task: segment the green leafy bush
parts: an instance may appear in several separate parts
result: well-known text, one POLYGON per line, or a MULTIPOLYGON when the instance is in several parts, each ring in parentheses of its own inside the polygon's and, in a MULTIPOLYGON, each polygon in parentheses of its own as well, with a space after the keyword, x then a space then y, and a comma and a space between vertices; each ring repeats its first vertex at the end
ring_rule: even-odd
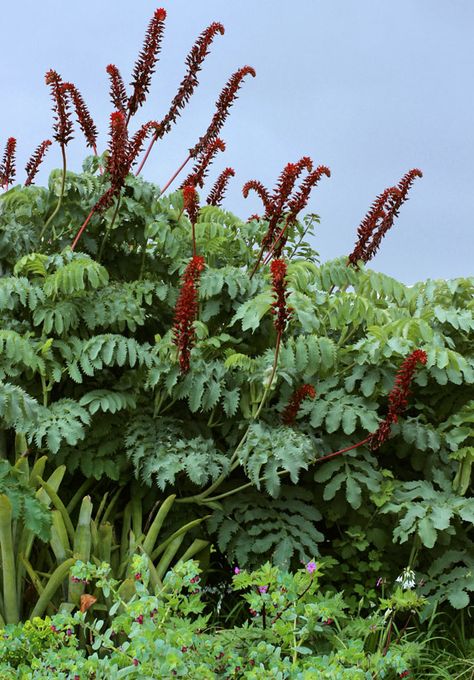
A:
POLYGON ((267 677, 300 679, 341 677, 354 679, 372 677, 395 678, 416 662, 421 650, 420 645, 407 641, 402 633, 388 646, 387 633, 396 612, 419 609, 423 600, 412 592, 399 589, 366 619, 350 616, 341 595, 321 591, 319 584, 320 568, 313 561, 293 575, 267 563, 255 572, 241 571, 234 576, 232 586, 241 596, 249 609, 246 622, 240 627, 213 629, 208 626, 209 615, 204 610, 205 587, 201 587, 200 572, 195 562, 180 562, 166 576, 160 589, 150 589, 147 559, 137 556, 133 559, 136 593, 129 599, 124 599, 120 584, 110 577, 110 567, 104 563, 97 565, 77 563, 72 572, 78 580, 87 580, 92 591, 100 590, 109 602, 107 620, 95 604, 74 614, 60 613, 44 620, 36 618, 26 624, 4 628, 0 640, 0 671, 27 679, 52 677, 63 678, 126 677, 155 678, 182 677, 203 678, 246 678, 250 680, 267 677))

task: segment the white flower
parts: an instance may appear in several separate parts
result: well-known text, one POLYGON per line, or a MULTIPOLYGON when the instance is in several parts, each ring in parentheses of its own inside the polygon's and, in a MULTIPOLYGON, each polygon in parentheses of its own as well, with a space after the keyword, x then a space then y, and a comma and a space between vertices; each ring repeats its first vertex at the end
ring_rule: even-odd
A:
POLYGON ((404 572, 396 578, 396 582, 400 583, 403 590, 413 589, 416 584, 415 577, 415 573, 409 566, 402 571, 404 572))

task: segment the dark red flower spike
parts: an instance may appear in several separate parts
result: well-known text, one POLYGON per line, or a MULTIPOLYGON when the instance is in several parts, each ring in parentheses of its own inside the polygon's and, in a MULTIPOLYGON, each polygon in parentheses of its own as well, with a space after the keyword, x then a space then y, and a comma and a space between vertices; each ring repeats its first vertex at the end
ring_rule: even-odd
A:
POLYGON ((4 154, 0 168, 0 183, 3 188, 8 188, 9 185, 13 183, 16 173, 15 163, 16 139, 13 137, 9 137, 7 141, 4 154))
POLYGON ((46 73, 45 80, 46 84, 50 86, 53 103, 54 122, 53 127, 54 133, 54 139, 64 148, 73 137, 73 125, 70 116, 70 103, 68 91, 64 89, 62 80, 58 73, 52 69, 46 73))
POLYGON ((252 67, 248 66, 244 66, 232 75, 221 92, 216 104, 216 111, 206 132, 199 140, 195 146, 190 151, 190 157, 196 157, 213 141, 217 138, 230 112, 230 108, 236 99, 244 78, 248 75, 255 77, 256 73, 252 67))
POLYGON ((272 312, 274 315, 274 325, 277 332, 281 337, 291 316, 291 311, 287 305, 287 301, 288 293, 286 289, 286 280, 287 266, 285 261, 281 259, 276 259, 271 262, 270 268, 272 279, 272 289, 275 295, 276 299, 272 304, 272 312))
POLYGON ((203 187, 205 178, 210 167, 218 151, 224 152, 226 147, 224 141, 219 138, 211 142, 198 159, 198 160, 191 172, 181 185, 181 189, 188 184, 192 184, 196 187, 203 187))
POLYGON ((201 274, 205 267, 205 261, 203 257, 194 255, 188 264, 183 275, 182 280, 181 287, 176 306, 173 329, 173 342, 178 348, 180 368, 182 373, 188 372, 190 368, 190 356, 191 350, 195 343, 195 332, 193 324, 197 318, 199 305, 198 294, 199 282, 201 274))
POLYGON ((119 70, 115 65, 109 64, 106 69, 110 79, 110 98, 115 110, 125 113, 127 108, 128 98, 124 82, 119 70))
POLYGON ((396 375, 394 386, 388 397, 389 408, 386 418, 380 425, 376 432, 371 435, 370 440, 370 445, 373 450, 378 449, 388 438, 390 434, 392 425, 398 421, 398 417, 404 412, 408 405, 411 384, 418 363, 425 365, 427 361, 427 355, 425 351, 418 349, 412 352, 403 362, 396 375))
POLYGON ((230 178, 235 176, 235 171, 231 168, 227 167, 222 172, 217 179, 210 192, 208 196, 206 201, 208 205, 219 206, 221 203, 225 194, 227 187, 230 178))
POLYGON ((164 23, 166 16, 166 12, 163 8, 159 8, 155 12, 149 24, 145 37, 143 47, 134 66, 133 77, 131 84, 133 91, 128 101, 129 117, 135 114, 139 107, 144 103, 151 84, 151 78, 154 72, 160 49, 163 35, 164 23))
POLYGON ((31 185, 38 171, 39 167, 43 160, 49 146, 52 144, 51 140, 44 140, 36 149, 28 161, 25 167, 25 170, 27 174, 27 177, 25 181, 25 186, 31 185))
POLYGON ((294 422, 304 399, 314 399, 316 396, 315 388, 309 384, 304 384, 295 391, 292 396, 281 417, 283 423, 287 425, 292 425, 294 422))
POLYGON ((63 89, 68 91, 75 108, 77 120, 80 127, 83 132, 87 142, 87 146, 91 147, 96 155, 98 150, 96 149, 98 132, 94 122, 85 103, 81 94, 74 84, 70 83, 63 83, 63 89))

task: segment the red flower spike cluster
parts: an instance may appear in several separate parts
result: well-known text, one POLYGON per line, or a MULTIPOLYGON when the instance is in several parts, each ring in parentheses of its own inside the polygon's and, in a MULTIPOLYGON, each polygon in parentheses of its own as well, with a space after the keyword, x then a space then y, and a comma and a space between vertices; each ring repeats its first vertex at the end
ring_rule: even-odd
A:
POLYGON ((70 105, 68 92, 65 88, 60 75, 52 69, 45 74, 45 83, 50 86, 53 103, 54 120, 53 129, 55 133, 53 138, 64 148, 73 137, 73 125, 70 116, 70 105))
POLYGON ((206 201, 208 205, 219 206, 223 200, 227 187, 230 178, 235 176, 235 171, 230 167, 226 167, 222 172, 217 179, 211 190, 208 195, 206 201))
POLYGON ((275 328, 280 336, 284 331, 288 321, 291 316, 291 309, 287 307, 287 301, 288 293, 286 289, 286 281, 287 265, 285 261, 281 259, 273 259, 270 266, 272 278, 272 289, 277 299, 272 304, 272 312, 275 316, 274 321, 275 328))
POLYGON ((175 315, 173 329, 174 336, 173 341, 178 348, 180 368, 182 373, 188 372, 190 367, 190 353, 195 341, 195 334, 193 323, 197 319, 198 309, 198 291, 200 276, 205 267, 205 261, 203 257, 194 255, 188 264, 183 275, 181 287, 175 310, 175 315))
POLYGON ((378 449, 388 438, 390 434, 392 424, 397 422, 399 417, 407 407, 410 393, 410 386, 413 379, 417 364, 426 364, 427 360, 427 355, 425 351, 417 349, 412 352, 403 362, 396 375, 394 387, 390 393, 388 398, 389 406, 388 414, 375 433, 370 436, 370 445, 373 450, 378 449))
POLYGON ((281 417, 283 423, 287 425, 291 425, 293 424, 298 413, 302 402, 305 398, 314 399, 316 396, 316 392, 314 387, 309 384, 304 384, 295 391, 292 396, 281 417))
POLYGON ((128 99, 124 82, 119 70, 115 65, 109 64, 106 69, 110 79, 110 99, 115 109, 125 114, 127 106, 128 99))
POLYGON ((422 172, 418 169, 412 169, 402 177, 397 186, 388 188, 376 198, 367 214, 361 223, 357 231, 358 239, 353 251, 348 258, 348 264, 356 266, 358 261, 362 260, 365 264, 373 258, 380 246, 381 242, 387 231, 391 228, 401 206, 407 199, 408 192, 416 177, 422 177, 422 172))
POLYGON ((296 221, 298 213, 305 208, 312 189, 323 175, 330 176, 330 170, 325 166, 320 166, 313 172, 312 160, 308 157, 303 157, 296 163, 288 163, 282 172, 272 194, 257 180, 248 181, 243 187, 242 192, 246 199, 250 190, 255 191, 261 199, 265 208, 263 219, 268 221, 267 231, 262 240, 261 249, 252 273, 254 274, 259 265, 265 250, 269 250, 266 260, 268 262, 273 254, 279 259, 286 240, 284 235, 288 227, 296 221), (292 196, 295 184, 304 169, 309 173, 303 181, 299 190, 292 196), (284 226, 276 236, 277 226, 284 219, 284 226))
POLYGON ((172 124, 176 122, 181 110, 186 106, 198 84, 197 75, 201 69, 202 64, 205 58, 209 54, 209 49, 215 36, 218 34, 224 35, 225 30, 222 24, 214 22, 203 31, 196 41, 186 59, 187 70, 185 75, 166 115, 160 123, 157 130, 156 138, 162 138, 166 133, 170 131, 172 124))
POLYGON ((188 184, 192 184, 195 186, 203 187, 206 176, 210 166, 212 163, 218 151, 224 152, 226 147, 224 142, 219 137, 209 144, 200 156, 198 160, 188 177, 185 179, 180 187, 181 189, 188 184))
POLYGON ((15 163, 16 139, 13 137, 9 137, 7 141, 4 154, 0 168, 0 185, 4 188, 8 188, 9 184, 13 183, 16 174, 15 163))
POLYGON ((209 144, 217 138, 229 114, 231 106, 237 98, 237 94, 246 75, 256 76, 255 70, 249 66, 244 66, 232 75, 221 92, 216 104, 216 111, 206 132, 199 140, 195 146, 190 151, 190 156, 194 158, 202 153, 203 150, 209 146, 209 144))
POLYGON ((163 8, 159 8, 155 12, 149 24, 145 37, 143 47, 135 64, 133 72, 133 80, 131 84, 133 88, 133 92, 128 101, 129 116, 134 115, 140 106, 145 102, 147 93, 148 93, 161 45, 161 41, 163 36, 164 22, 166 16, 166 12, 163 8))
POLYGON ((25 181, 25 186, 31 185, 38 171, 39 167, 43 160, 45 155, 48 148, 52 143, 50 139, 43 141, 36 149, 33 154, 28 161, 25 167, 25 172, 27 173, 27 177, 25 181))
POLYGON ((69 92, 71 98, 75 108, 78 123, 85 136, 87 142, 87 146, 91 147, 97 156, 96 144, 97 144, 98 131, 80 92, 73 83, 63 83, 63 90, 69 92))

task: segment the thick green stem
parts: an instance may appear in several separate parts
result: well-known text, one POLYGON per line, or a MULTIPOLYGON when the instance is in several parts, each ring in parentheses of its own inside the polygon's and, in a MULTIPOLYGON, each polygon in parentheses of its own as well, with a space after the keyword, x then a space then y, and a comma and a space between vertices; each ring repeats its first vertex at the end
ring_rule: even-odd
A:
POLYGON ((2 494, 0 497, 0 545, 2 564, 3 588, 4 612, 3 612, 6 623, 18 624, 19 618, 19 608, 17 596, 15 556, 12 532, 12 521, 13 515, 12 506, 9 499, 6 495, 2 494))
POLYGON ((64 194, 65 186, 66 175, 67 165, 65 147, 62 143, 61 145, 61 150, 63 163, 62 174, 62 179, 61 184, 60 195, 56 206, 53 212, 47 220, 44 225, 40 234, 39 240, 41 241, 45 233, 47 228, 59 211, 61 206, 64 194))
POLYGON ((29 617, 31 619, 42 616, 57 590, 60 588, 70 569, 76 563, 76 558, 70 558, 57 567, 51 576, 29 617))

